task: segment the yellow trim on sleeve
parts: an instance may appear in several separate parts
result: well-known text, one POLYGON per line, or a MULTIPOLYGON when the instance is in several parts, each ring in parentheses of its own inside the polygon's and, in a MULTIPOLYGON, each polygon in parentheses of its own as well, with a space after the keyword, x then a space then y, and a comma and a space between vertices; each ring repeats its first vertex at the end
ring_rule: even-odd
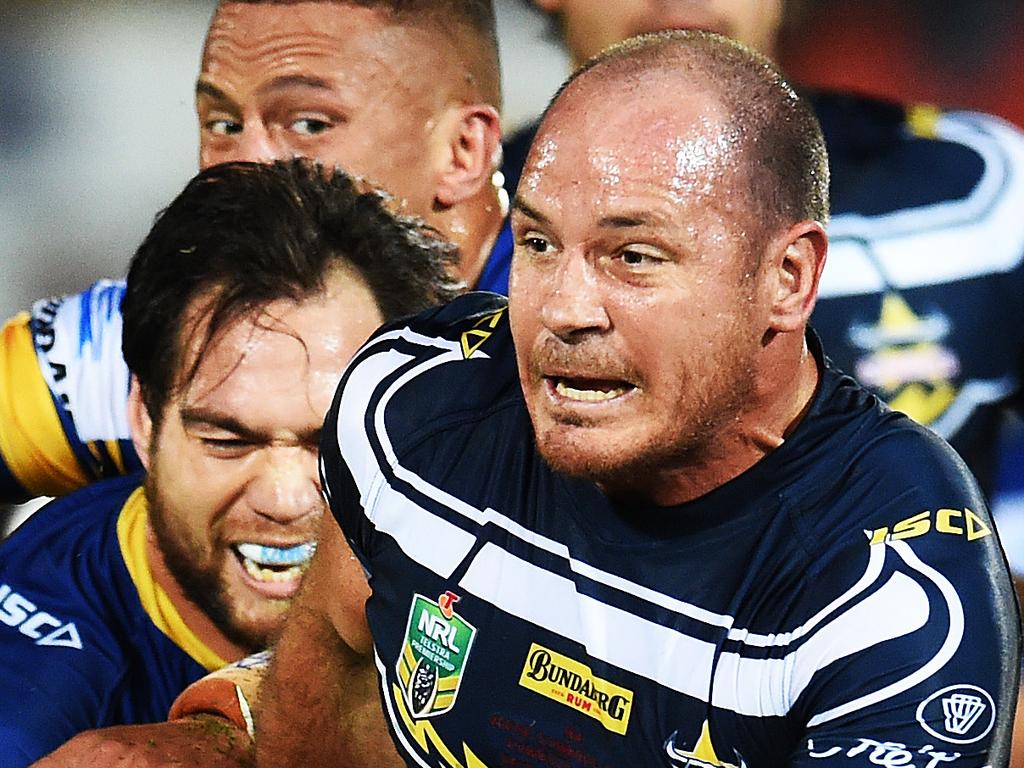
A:
POLYGON ((11 473, 27 492, 36 495, 62 495, 85 485, 88 480, 69 444, 47 385, 43 377, 32 339, 28 313, 21 313, 7 322, 0 333, 0 454, 11 473))
POLYGON ((124 504, 117 523, 117 531, 121 552, 144 609, 155 625, 185 652, 209 672, 227 665, 227 661, 223 659, 198 638, 186 624, 166 593, 153 578, 148 559, 146 546, 148 507, 143 487, 136 489, 124 504))
POLYGON ((929 104, 915 104, 908 107, 906 111, 906 122, 912 134, 920 138, 933 139, 937 138, 937 131, 938 121, 942 113, 937 106, 929 104))

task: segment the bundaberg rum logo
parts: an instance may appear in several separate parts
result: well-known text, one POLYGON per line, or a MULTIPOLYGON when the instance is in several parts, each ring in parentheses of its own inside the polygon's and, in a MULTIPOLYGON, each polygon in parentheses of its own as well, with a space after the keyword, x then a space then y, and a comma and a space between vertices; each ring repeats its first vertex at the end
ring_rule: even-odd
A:
POLYGON ((528 653, 519 681, 520 685, 561 703, 597 720, 608 730, 621 735, 627 731, 633 698, 633 692, 594 675, 588 666, 533 642, 528 653))
POLYGON ((396 668, 400 685, 411 715, 416 718, 430 717, 448 712, 454 705, 461 679, 476 632, 475 628, 455 612, 453 605, 461 598, 449 590, 434 601, 416 593, 411 606, 405 640, 396 668))

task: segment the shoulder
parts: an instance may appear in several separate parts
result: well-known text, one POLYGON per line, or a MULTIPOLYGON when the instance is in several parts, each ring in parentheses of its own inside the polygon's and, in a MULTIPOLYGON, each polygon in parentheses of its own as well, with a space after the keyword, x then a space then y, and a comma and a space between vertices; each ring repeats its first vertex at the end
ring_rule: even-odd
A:
POLYGON ((389 431, 401 432, 408 438, 419 429, 432 428, 450 417, 487 408, 507 394, 516 382, 515 364, 507 316, 507 299, 496 294, 472 293, 460 297, 449 304, 412 318, 383 327, 352 360, 342 380, 332 411, 341 437, 366 430, 370 416, 385 423, 389 431))
POLYGON ((833 223, 842 224, 844 215, 881 216, 944 204, 958 204, 958 209, 938 212, 951 221, 997 213, 984 209, 1002 200, 1024 198, 1024 133, 997 117, 976 112, 949 110, 926 104, 898 104, 856 95, 818 92, 807 95, 825 134, 832 173, 833 223))
MULTIPOLYGON (((54 626, 61 611, 84 617, 104 613, 108 597, 133 593, 130 578, 125 567, 117 535, 117 522, 127 499, 139 487, 140 479, 137 475, 99 482, 44 506, 23 523, 0 547, 0 591, 7 591, 6 599, 0 601, 0 606, 17 603, 22 606, 22 622, 15 621, 8 610, 5 621, 12 630, 17 630, 24 636, 39 640, 21 626, 34 612, 46 610, 48 618, 35 618, 37 624, 54 626)), ((0 626, 0 632, 8 641, 15 639, 0 626)))
POLYGON ((1 737, 36 759, 83 729, 102 725, 104 713, 113 705, 109 693, 117 688, 131 662, 122 647, 131 642, 132 627, 120 619, 132 604, 133 587, 120 555, 116 532, 117 516, 126 498, 138 484, 138 478, 121 478, 92 486, 42 508, 7 539, 0 550, 0 687, 21 692, 17 697, 0 697, 0 720, 7 732, 1 737))
POLYGON ((819 552, 839 540, 864 541, 864 532, 887 528, 927 510, 952 509, 971 509, 978 521, 991 529, 985 504, 976 481, 960 456, 941 437, 902 414, 893 410, 851 378, 830 367, 825 371, 818 397, 810 413, 791 438, 790 460, 793 464, 786 475, 797 477, 780 494, 796 528, 805 532, 810 550, 819 552))

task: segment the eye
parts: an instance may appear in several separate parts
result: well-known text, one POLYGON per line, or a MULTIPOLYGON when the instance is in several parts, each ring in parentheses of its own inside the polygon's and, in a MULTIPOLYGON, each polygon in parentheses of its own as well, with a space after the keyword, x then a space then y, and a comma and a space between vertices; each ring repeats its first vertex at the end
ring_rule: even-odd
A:
POLYGON ((330 129, 333 125, 330 121, 318 118, 307 117, 296 120, 290 124, 289 128, 296 133, 307 136, 316 136, 322 134, 330 129))
POLYGON ((652 246, 633 244, 619 250, 618 257, 622 264, 630 268, 644 268, 653 267, 660 263, 667 261, 667 257, 658 249, 652 246))
POLYGON ((242 133, 243 127, 241 123, 230 119, 215 119, 207 121, 204 125, 206 131, 215 135, 226 136, 236 135, 242 133))
POLYGON ((219 458, 238 458, 248 453, 257 446, 253 441, 236 437, 198 437, 199 441, 208 453, 219 458))
POLYGON ((553 246, 547 238, 536 232, 530 232, 526 233, 519 238, 517 245, 522 248, 534 254, 546 254, 553 250, 553 246))

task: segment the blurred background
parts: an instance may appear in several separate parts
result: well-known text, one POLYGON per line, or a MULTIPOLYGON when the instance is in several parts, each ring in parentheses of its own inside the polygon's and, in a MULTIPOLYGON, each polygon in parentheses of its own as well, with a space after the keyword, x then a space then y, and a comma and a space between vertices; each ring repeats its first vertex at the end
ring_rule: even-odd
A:
MULTIPOLYGON (((197 168, 192 92, 205 31, 215 0, 0 0, 0 311, 6 317, 44 296, 81 289, 96 278, 120 276, 131 252, 145 234, 156 211, 168 202, 197 168)), ((1024 127, 1024 4, 1019 0, 810 0, 785 34, 784 65, 799 82, 990 111, 1024 127)), ((546 19, 532 10, 527 0, 497 0, 506 93, 506 131, 538 112, 568 70, 567 58, 555 42, 546 19)))

